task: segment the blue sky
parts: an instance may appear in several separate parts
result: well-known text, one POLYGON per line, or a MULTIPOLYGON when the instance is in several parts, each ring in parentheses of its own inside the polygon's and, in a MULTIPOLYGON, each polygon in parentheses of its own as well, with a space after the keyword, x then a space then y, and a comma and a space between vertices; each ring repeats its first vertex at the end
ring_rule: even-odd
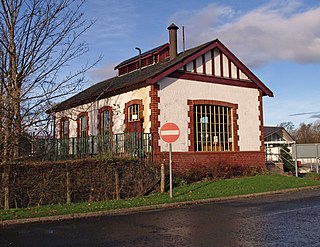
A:
POLYGON ((180 40, 180 51, 182 44, 181 27, 185 25, 186 47, 190 48, 210 40, 218 38, 274 92, 274 98, 264 97, 264 119, 265 125, 276 125, 282 122, 292 121, 297 128, 301 122, 310 123, 320 119, 320 102, 319 98, 320 86, 320 0, 248 0, 244 1, 234 0, 200 1, 186 0, 89 0, 83 9, 86 18, 96 20, 95 24, 83 37, 89 44, 90 50, 86 57, 93 60, 102 54, 103 58, 98 65, 87 74, 88 86, 115 75, 113 68, 120 62, 138 54, 134 47, 140 47, 144 51, 151 49, 168 41, 168 33, 166 28, 173 22, 180 27, 178 39, 180 40))

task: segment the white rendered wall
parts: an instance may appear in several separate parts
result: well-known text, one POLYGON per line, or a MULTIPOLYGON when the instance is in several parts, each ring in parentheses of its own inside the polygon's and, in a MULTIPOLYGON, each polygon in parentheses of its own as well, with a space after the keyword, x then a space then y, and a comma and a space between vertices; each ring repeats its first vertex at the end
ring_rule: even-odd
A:
POLYGON ((150 132, 151 123, 149 119, 151 112, 149 108, 150 100, 149 96, 150 86, 146 87, 122 94, 105 99, 99 100, 92 103, 87 104, 76 107, 71 109, 56 113, 56 137, 59 138, 60 126, 60 119, 63 117, 70 117, 69 132, 69 137, 77 137, 77 122, 76 122, 78 114, 82 112, 88 112, 89 120, 89 134, 94 136, 98 134, 98 113, 99 109, 105 106, 111 106, 113 113, 112 126, 113 124, 112 132, 115 134, 124 132, 125 127, 124 124, 124 115, 125 103, 135 99, 141 99, 144 106, 144 110, 143 114, 144 118, 143 129, 144 127, 145 132, 150 132))
MULTIPOLYGON (((187 104, 187 100, 213 100, 229 102, 234 104, 238 104, 238 131, 239 139, 238 144, 241 151, 259 151, 261 146, 260 138, 259 103, 258 99, 259 93, 257 89, 231 86, 180 79, 172 78, 165 78, 159 82, 160 88, 159 92, 160 100, 159 108, 161 113, 159 117, 160 126, 167 122, 175 122, 180 128, 181 135, 177 142, 173 143, 173 151, 188 151, 188 147, 190 144, 188 141, 188 124, 189 120, 188 115, 189 106, 187 104)), ((168 145, 161 140, 160 141, 161 151, 168 151, 168 145)))

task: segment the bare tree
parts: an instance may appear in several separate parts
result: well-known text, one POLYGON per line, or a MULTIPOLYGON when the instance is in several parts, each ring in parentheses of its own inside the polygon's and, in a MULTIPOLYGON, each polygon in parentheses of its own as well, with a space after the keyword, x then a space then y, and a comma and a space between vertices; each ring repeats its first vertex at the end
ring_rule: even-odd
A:
POLYGON ((285 128, 288 133, 292 134, 294 131, 294 127, 295 127, 293 123, 291 122, 283 122, 281 123, 277 126, 285 128))
POLYGON ((0 17, 0 44, 1 81, 0 115, 1 121, 0 130, 4 141, 0 144, 1 149, 0 160, 9 161, 18 158, 20 154, 20 140, 22 133, 32 126, 42 123, 47 117, 45 112, 57 98, 76 92, 84 82, 84 73, 94 65, 98 60, 91 64, 86 63, 79 70, 68 72, 67 76, 62 78, 61 74, 65 73, 69 65, 89 50, 86 42, 80 40, 81 35, 92 26, 93 22, 86 20, 81 12, 84 2, 77 0, 1 0, 0 17))
POLYGON ((313 122, 315 123, 304 124, 306 123, 301 123, 299 127, 294 132, 294 136, 298 144, 299 143, 320 143, 320 122, 318 121, 313 122))

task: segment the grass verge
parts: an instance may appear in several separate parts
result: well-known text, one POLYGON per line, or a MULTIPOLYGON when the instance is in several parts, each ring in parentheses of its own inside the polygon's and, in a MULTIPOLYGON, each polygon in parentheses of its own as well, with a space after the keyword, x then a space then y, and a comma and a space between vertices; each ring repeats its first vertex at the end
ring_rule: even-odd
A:
POLYGON ((282 176, 280 175, 257 175, 259 176, 230 179, 217 181, 199 182, 174 188, 173 194, 173 198, 169 198, 167 193, 162 194, 158 193, 143 197, 124 200, 114 200, 99 202, 93 202, 66 204, 42 206, 38 207, 20 209, 0 210, 0 221, 31 218, 37 218, 41 217, 84 213, 118 209, 139 207, 144 206, 164 204, 177 202, 192 201, 204 199, 225 197, 232 196, 259 193, 286 189, 320 185, 320 181, 311 179, 282 176))

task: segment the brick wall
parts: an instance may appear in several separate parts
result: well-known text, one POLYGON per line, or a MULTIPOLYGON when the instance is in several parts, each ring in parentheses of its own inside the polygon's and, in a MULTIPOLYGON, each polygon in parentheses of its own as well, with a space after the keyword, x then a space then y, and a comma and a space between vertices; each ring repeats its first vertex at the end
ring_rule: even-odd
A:
MULTIPOLYGON (((210 167, 228 165, 233 166, 231 165, 246 166, 251 166, 265 168, 265 156, 264 152, 258 151, 242 151, 240 152, 172 152, 172 158, 173 168, 178 170, 192 168, 190 167, 196 168, 197 166, 202 167, 210 167)), ((169 164, 169 155, 166 151, 158 154, 154 154, 154 158, 157 163, 169 164)))

